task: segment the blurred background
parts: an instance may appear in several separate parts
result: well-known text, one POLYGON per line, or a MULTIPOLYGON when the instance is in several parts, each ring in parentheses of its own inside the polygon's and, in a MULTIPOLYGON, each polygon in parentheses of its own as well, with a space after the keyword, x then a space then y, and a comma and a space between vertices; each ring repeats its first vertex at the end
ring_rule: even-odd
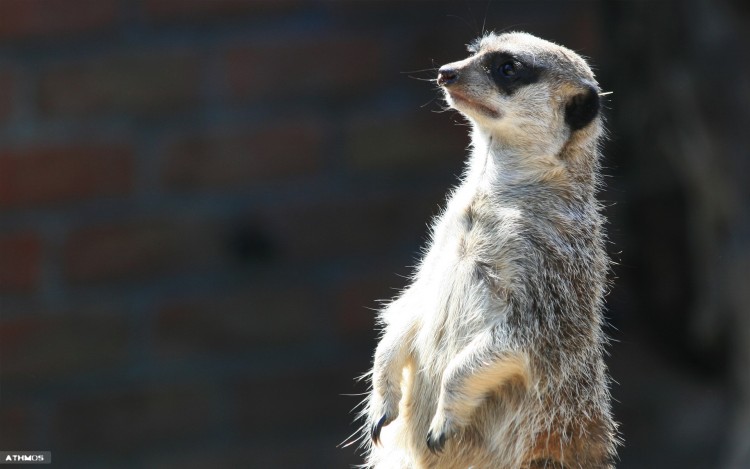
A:
POLYGON ((469 130, 455 112, 444 112, 434 83, 435 67, 465 57, 465 45, 486 29, 520 29, 566 45, 589 58, 608 97, 605 113, 610 134, 605 146, 605 202, 613 270, 608 312, 615 413, 623 434, 620 468, 750 468, 750 159, 748 141, 750 94, 750 9, 744 1, 615 2, 395 1, 85 0, 1 0, 0 5, 0 450, 50 450, 59 467, 217 467, 342 468, 362 462, 354 447, 337 448, 356 428, 351 411, 366 388, 353 379, 368 369, 375 344, 374 307, 404 286, 426 238, 428 224, 461 171, 469 130))

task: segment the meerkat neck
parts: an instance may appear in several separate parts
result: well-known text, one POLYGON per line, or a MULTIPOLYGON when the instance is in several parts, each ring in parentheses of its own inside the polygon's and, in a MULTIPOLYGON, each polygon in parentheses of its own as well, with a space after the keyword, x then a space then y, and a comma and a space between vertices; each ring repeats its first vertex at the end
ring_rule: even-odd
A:
POLYGON ((466 183, 477 188, 495 192, 497 188, 510 188, 528 185, 539 181, 543 169, 534 165, 529 164, 531 158, 524 154, 524 150, 515 148, 493 135, 475 126, 472 135, 472 151, 468 163, 466 183))
MULTIPOLYGON (((464 183, 477 189, 492 192, 506 192, 521 187, 536 187, 552 195, 556 193, 565 198, 584 198, 593 197, 595 185, 593 168, 585 167, 578 167, 579 159, 567 154, 565 150, 561 152, 539 150, 533 154, 528 154, 527 149, 515 147, 478 127, 474 127, 472 134, 472 151, 469 159, 464 183)), ((517 191, 516 194, 523 194, 527 191, 517 191)), ((585 151, 579 147, 576 152, 585 151)))
POLYGON ((476 186, 478 188, 491 184, 494 179, 498 169, 495 163, 496 158, 493 155, 492 143, 493 137, 475 128, 472 134, 472 150, 468 162, 465 181, 466 185, 476 186))

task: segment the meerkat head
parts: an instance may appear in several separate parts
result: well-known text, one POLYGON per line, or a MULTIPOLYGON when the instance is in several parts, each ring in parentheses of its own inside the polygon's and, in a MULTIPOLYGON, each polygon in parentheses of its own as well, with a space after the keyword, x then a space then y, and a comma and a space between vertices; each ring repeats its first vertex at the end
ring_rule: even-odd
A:
POLYGON ((498 35, 492 33, 479 39, 469 46, 470 57, 439 68, 437 83, 443 88, 448 104, 466 116, 478 130, 504 145, 532 152, 536 155, 557 156, 568 141, 577 134, 585 138, 598 135, 600 99, 598 85, 590 68, 582 58, 571 50, 528 34, 515 32, 498 35))

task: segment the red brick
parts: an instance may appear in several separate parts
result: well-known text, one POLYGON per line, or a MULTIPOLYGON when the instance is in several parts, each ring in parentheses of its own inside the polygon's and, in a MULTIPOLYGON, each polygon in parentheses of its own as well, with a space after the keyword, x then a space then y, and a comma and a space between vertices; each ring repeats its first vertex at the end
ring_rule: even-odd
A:
POLYGON ((125 453, 140 452, 149 448, 172 444, 183 439, 204 435, 215 430, 221 417, 214 403, 219 401, 210 386, 195 385, 164 387, 149 387, 99 396, 74 398, 61 402, 57 414, 56 430, 58 448, 68 451, 84 451, 88 454, 105 454, 109 457, 114 453, 125 453))
POLYGON ((247 466, 247 461, 253 461, 253 467, 264 468, 276 467, 304 469, 313 467, 310 461, 315 461, 314 467, 322 468, 343 468, 362 467, 363 459, 361 455, 354 452, 356 445, 344 449, 339 447, 344 437, 354 432, 355 425, 345 425, 342 419, 336 416, 339 425, 326 433, 300 438, 277 438, 265 444, 256 443, 248 446, 246 459, 237 463, 234 467, 247 466))
MULTIPOLYGON (((298 434, 318 435, 325 430, 338 429, 343 440, 351 431, 353 416, 350 412, 361 399, 341 394, 360 392, 364 386, 357 386, 355 379, 365 371, 350 365, 351 357, 341 357, 342 364, 336 369, 300 369, 287 375, 263 379, 251 378, 237 384, 235 388, 238 404, 237 415, 239 428, 252 440, 259 437, 283 437, 291 433, 298 434)), ((367 366, 366 360, 360 365, 367 366)))
POLYGON ((292 437, 286 434, 283 438, 263 439, 253 439, 239 443, 231 442, 221 442, 220 446, 202 445, 185 450, 175 451, 175 454, 163 455, 148 459, 144 466, 153 469, 194 469, 217 468, 273 468, 296 469, 325 468, 349 468, 362 463, 362 456, 355 453, 356 445, 344 449, 337 447, 343 438, 354 430, 342 425, 340 429, 323 434, 301 437, 292 437))
POLYGON ((210 226, 192 222, 150 221, 138 221, 131 224, 122 223, 92 226, 73 232, 65 242, 63 271, 66 279, 71 283, 95 282, 130 279, 143 279, 166 273, 173 273, 188 267, 204 267, 217 261, 221 255, 217 234, 210 226))
POLYGON ((204 22, 213 18, 231 18, 239 15, 256 14, 260 12, 284 12, 305 3, 295 0, 255 0, 251 1, 243 0, 145 0, 144 5, 144 10, 148 18, 159 21, 168 20, 187 20, 204 22))
POLYGON ((12 114, 13 110, 13 96, 16 90, 15 84, 16 78, 12 72, 5 70, 0 71, 0 122, 6 121, 12 114))
MULTIPOLYGON (((459 60, 467 56, 466 46, 460 41, 456 41, 451 35, 444 34, 445 23, 434 23, 430 24, 423 24, 419 33, 405 39, 402 45, 403 55, 399 64, 401 70, 410 72, 406 75, 423 79, 431 79, 436 78, 438 68, 445 64, 459 60)), ((437 95, 440 91, 432 88, 437 95)), ((427 86, 427 82, 422 82, 427 86)))
MULTIPOLYGON (((247 447, 247 443, 243 443, 237 447, 228 447, 223 443, 219 448, 208 445, 186 448, 168 455, 161 454, 148 460, 144 467, 155 469, 201 469, 213 467, 218 468, 233 468, 246 467, 251 461, 253 467, 264 467, 257 465, 258 461, 247 447)), ((279 468, 288 466, 275 466, 279 468)))
POLYGON ((315 92, 342 93, 382 82, 384 52, 382 42, 373 37, 343 35, 322 37, 316 36, 291 38, 282 42, 257 42, 251 45, 231 49, 227 54, 229 83, 234 96, 243 97, 275 96, 315 92))
POLYGON ((0 291, 31 291, 36 287, 40 271, 41 251, 41 243, 38 237, 33 233, 0 234, 0 291))
POLYGON ((32 146, 0 150, 0 208, 16 208, 41 205, 47 205, 80 200, 95 197, 122 195, 128 193, 132 187, 133 160, 132 149, 124 145, 72 143, 66 144, 32 146))
POLYGON ((278 249, 282 256, 293 261, 316 259, 329 259, 339 257, 381 255, 407 245, 413 245, 427 234, 427 223, 431 215, 437 213, 438 205, 444 198, 442 191, 439 195, 414 193, 386 194, 367 199, 355 198, 333 201, 326 204, 308 204, 283 207, 267 211, 263 225, 268 231, 270 237, 278 242, 278 249))
POLYGON ((230 188, 314 173, 322 166, 324 137, 322 127, 312 121, 302 122, 289 122, 272 127, 248 129, 202 136, 191 136, 168 144, 163 176, 164 184, 171 189, 184 190, 199 188, 230 188))
POLYGON ((424 115, 409 114, 405 115, 370 117, 352 122, 347 132, 345 155, 350 168, 365 171, 379 170, 392 171, 412 170, 427 171, 449 167, 460 168, 461 162, 469 156, 467 148, 469 141, 467 127, 455 125, 455 120, 447 115, 424 115))
POLYGON ((127 351, 126 347, 127 329, 122 318, 118 316, 101 314, 66 314, 64 315, 39 315, 32 317, 25 316, 3 320, 0 324, 0 354, 2 361, 0 368, 0 379, 4 386, 22 386, 31 384, 52 383, 62 378, 95 370, 106 369, 125 362, 127 351))
POLYGON ((105 30, 115 24, 120 6, 118 0, 3 0, 0 4, 0 36, 1 40, 47 36, 58 36, 105 30))
POLYGON ((336 305, 337 331, 340 336, 347 340, 361 340, 363 336, 371 337, 375 335, 375 323, 376 313, 383 301, 387 301, 394 297, 406 284, 407 278, 394 273, 403 269, 402 265, 393 264, 391 270, 385 270, 379 273, 370 274, 366 276, 360 275, 348 279, 336 288, 335 297, 336 305))
POLYGON ((603 27, 600 21, 600 16, 593 8, 580 8, 573 17, 571 21, 575 22, 567 32, 570 37, 570 41, 565 43, 571 48, 589 57, 595 57, 601 54, 604 41, 602 37, 603 27))
POLYGON ((140 54, 101 57, 78 62, 68 62, 51 67, 41 73, 39 88, 39 107, 43 114, 55 116, 64 115, 90 115, 118 113, 128 113, 139 115, 180 111, 199 104, 201 85, 201 68, 199 60, 191 53, 180 51, 151 51, 140 54))
POLYGON ((5 448, 16 448, 20 450, 24 448, 31 448, 32 442, 30 436, 30 417, 27 407, 18 405, 9 405, 4 402, 0 408, 0 447, 5 448))
POLYGON ((284 288, 261 288, 256 285, 242 291, 223 294, 219 297, 192 299, 167 305, 160 313, 156 328, 156 334, 160 350, 164 356, 180 356, 186 353, 235 353, 252 350, 260 346, 293 344, 314 338, 321 329, 321 308, 319 304, 319 294, 314 290, 296 286, 284 288))

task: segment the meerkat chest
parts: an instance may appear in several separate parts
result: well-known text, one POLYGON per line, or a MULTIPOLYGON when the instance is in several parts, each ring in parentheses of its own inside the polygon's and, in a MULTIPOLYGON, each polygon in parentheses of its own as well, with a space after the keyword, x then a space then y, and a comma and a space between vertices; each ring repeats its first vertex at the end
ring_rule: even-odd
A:
POLYGON ((459 190, 451 199, 444 214, 435 225, 433 243, 428 252, 424 266, 425 275, 436 274, 440 277, 452 277, 464 275, 466 269, 472 270, 477 266, 491 266, 496 270, 504 270, 503 265, 512 259, 520 248, 520 223, 522 215, 520 209, 502 204, 484 191, 467 191, 459 190))
POLYGON ((422 304, 422 318, 421 339, 427 349, 439 349, 449 355, 465 346, 473 337, 501 318, 504 307, 502 295, 498 295, 513 279, 513 261, 516 257, 518 211, 500 206, 483 193, 475 193, 467 196, 458 191, 450 201, 445 212, 435 225, 433 242, 425 258, 415 285, 422 304))

